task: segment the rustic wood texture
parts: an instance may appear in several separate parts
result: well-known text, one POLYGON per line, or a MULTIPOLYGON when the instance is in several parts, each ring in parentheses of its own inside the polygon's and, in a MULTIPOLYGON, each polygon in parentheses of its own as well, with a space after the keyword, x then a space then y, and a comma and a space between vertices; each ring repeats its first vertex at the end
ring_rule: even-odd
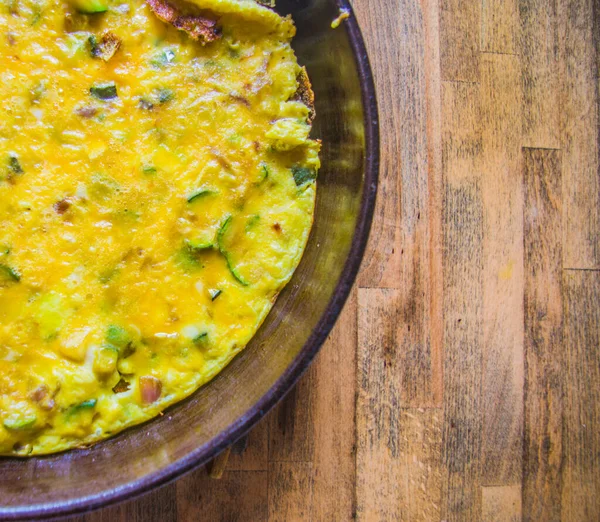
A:
POLYGON ((381 116, 381 185, 372 233, 361 273, 342 315, 318 358, 293 392, 250 433, 246 446, 234 445, 221 479, 213 480, 204 468, 138 500, 73 519, 77 521, 348 521, 600 521, 600 194, 599 101, 600 5, 597 0, 353 0, 375 73, 381 116))

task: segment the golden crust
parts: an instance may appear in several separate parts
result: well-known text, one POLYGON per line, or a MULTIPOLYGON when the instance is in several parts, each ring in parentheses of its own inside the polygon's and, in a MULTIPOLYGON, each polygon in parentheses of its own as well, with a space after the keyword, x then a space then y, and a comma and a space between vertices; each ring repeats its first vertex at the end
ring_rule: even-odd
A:
POLYGON ((305 67, 302 67, 297 79, 298 87, 296 92, 292 99, 300 101, 306 105, 309 109, 308 121, 311 125, 316 115, 314 100, 314 94, 310 80, 305 67))
POLYGON ((205 44, 217 40, 221 35, 216 23, 216 21, 196 14, 183 14, 181 11, 166 0, 146 0, 147 4, 159 19, 174 26, 176 28, 185 32, 193 39, 205 44))

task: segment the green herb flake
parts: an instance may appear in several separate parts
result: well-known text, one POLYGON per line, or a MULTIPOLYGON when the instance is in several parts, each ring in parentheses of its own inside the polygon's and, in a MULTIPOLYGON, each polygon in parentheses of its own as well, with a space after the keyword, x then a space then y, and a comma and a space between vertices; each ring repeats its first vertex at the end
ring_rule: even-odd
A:
POLYGON ((10 154, 9 156, 8 163, 8 167, 10 171, 14 174, 22 174, 25 172, 24 171, 19 161, 18 157, 14 154, 10 154))
POLYGON ((160 104, 164 104, 174 99, 175 97, 174 91, 168 88, 160 88, 155 91, 155 93, 156 97, 160 104))
POLYGON ((211 189, 202 188, 196 190, 189 195, 187 197, 187 203, 191 203, 201 198, 205 197, 214 193, 211 189))
POLYGON ((291 170, 292 170, 293 177, 296 184, 299 187, 305 184, 315 181, 317 177, 317 171, 312 168, 297 166, 293 166, 291 170))
POLYGON ((201 333, 193 339, 194 344, 196 344, 197 345, 206 343, 208 339, 208 333, 206 332, 202 332, 204 333, 201 333))
POLYGON ((37 418, 35 415, 29 415, 22 418, 13 419, 15 418, 4 419, 3 424, 4 428, 11 431, 24 431, 30 429, 36 424, 37 418))
POLYGON ((21 280, 21 276, 19 272, 15 269, 7 265, 0 264, 0 280, 18 282, 21 280))
POLYGON ((155 175, 157 172, 157 168, 151 165, 144 165, 142 168, 142 172, 146 175, 155 175))
POLYGON ((118 97, 117 88, 114 82, 97 83, 90 88, 90 94, 98 99, 105 101, 113 100, 118 97))

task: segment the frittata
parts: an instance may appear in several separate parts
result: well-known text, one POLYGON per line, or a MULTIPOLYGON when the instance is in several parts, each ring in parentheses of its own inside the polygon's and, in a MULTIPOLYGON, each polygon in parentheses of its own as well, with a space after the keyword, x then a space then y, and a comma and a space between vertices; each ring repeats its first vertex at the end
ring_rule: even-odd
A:
POLYGON ((151 418, 213 378, 252 338, 300 261, 312 226, 320 143, 309 137, 313 115, 312 94, 305 72, 298 64, 290 44, 295 31, 292 20, 250 0, 195 0, 191 3, 151 0, 0 0, 0 331, 0 454, 26 456, 86 446, 151 418))

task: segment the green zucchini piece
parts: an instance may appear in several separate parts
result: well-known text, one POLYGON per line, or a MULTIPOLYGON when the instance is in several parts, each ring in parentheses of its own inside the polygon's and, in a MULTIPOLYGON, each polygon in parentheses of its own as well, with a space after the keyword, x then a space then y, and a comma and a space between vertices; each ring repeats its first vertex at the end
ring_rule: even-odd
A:
POLYGON ((19 282, 21 280, 21 276, 19 272, 15 269, 7 265, 0 264, 0 280, 9 281, 19 282))
POLYGON ((96 84, 90 87, 90 94, 100 100, 107 101, 117 98, 118 96, 116 84, 113 82, 105 82, 96 84))
POLYGON ((241 284, 244 286, 248 286, 249 284, 237 270, 231 261, 229 253, 224 246, 224 238, 230 226, 232 220, 232 216, 230 214, 225 220, 221 226, 217 234, 217 243, 219 250, 225 259, 228 268, 233 277, 241 284))
POLYGON ((18 157, 14 154, 10 154, 9 156, 8 165, 10 171, 14 174, 22 174, 25 172, 24 171, 19 161, 18 157))
POLYGON ((24 431, 30 429, 36 424, 37 418, 35 415, 29 415, 22 418, 16 419, 13 418, 4 420, 3 423, 4 428, 11 431, 24 431))
POLYGON ((78 12, 85 14, 97 14, 105 12, 108 10, 108 0, 70 0, 72 4, 78 12))
POLYGON ((97 403, 97 399, 93 398, 95 399, 89 399, 71 407, 71 412, 74 413, 81 411, 89 410, 94 408, 95 407, 97 403))
POLYGON ((308 183, 315 181, 317 177, 317 171, 312 168, 298 166, 294 166, 291 168, 294 180, 297 186, 301 186, 308 183))
POLYGON ((214 248, 214 241, 210 240, 194 239, 196 240, 186 240, 186 244, 191 250, 195 251, 199 251, 214 248))
POLYGON ((207 332, 203 332, 201 333, 193 339, 194 344, 198 345, 200 344, 204 344, 208 339, 208 334, 207 332))
POLYGON ((160 104, 163 104, 168 102, 174 99, 175 96, 174 91, 168 88, 160 88, 155 91, 155 93, 156 97, 160 104))
POLYGON ((212 302, 213 301, 222 294, 222 290, 218 289, 209 289, 209 293, 211 297, 212 302))
POLYGON ((214 194, 214 191, 204 188, 200 188, 191 193, 187 198, 187 202, 190 203, 207 196, 214 194))

